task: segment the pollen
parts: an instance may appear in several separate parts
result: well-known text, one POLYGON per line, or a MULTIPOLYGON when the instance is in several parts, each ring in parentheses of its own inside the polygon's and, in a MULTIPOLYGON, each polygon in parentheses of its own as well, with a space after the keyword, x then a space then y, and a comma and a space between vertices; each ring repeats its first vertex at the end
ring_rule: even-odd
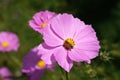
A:
POLYGON ((9 43, 7 42, 3 42, 2 45, 3 48, 7 48, 9 45, 9 43))
POLYGON ((75 45, 75 41, 71 38, 69 38, 65 40, 63 46, 65 49, 69 50, 73 49, 74 45, 75 45))
POLYGON ((37 67, 38 66, 40 68, 44 68, 46 64, 45 63, 43 60, 42 60, 38 61, 37 67))
POLYGON ((47 26, 47 23, 45 22, 43 23, 42 23, 41 27, 43 28, 47 26))

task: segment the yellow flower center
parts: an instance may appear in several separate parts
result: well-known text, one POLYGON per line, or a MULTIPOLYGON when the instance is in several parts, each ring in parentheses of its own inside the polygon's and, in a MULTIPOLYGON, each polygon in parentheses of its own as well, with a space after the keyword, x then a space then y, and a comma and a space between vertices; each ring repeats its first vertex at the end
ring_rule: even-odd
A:
POLYGON ((42 23, 41 27, 43 28, 47 26, 47 23, 45 22, 43 23, 42 23))
POLYGON ((46 64, 45 63, 43 60, 42 60, 38 61, 37 67, 38 66, 40 68, 44 68, 46 64))
POLYGON ((63 46, 65 49, 69 50, 73 49, 73 48, 75 44, 74 40, 70 38, 69 38, 65 40, 63 46))
POLYGON ((9 45, 9 43, 7 42, 3 42, 2 45, 2 47, 7 48, 9 45))

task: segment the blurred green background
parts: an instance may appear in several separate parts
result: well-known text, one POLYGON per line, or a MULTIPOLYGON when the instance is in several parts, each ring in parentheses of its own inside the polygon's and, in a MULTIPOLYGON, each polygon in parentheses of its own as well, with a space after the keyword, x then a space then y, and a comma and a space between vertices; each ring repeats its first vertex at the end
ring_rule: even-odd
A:
MULTIPOLYGON (((0 66, 6 66, 10 68, 14 75, 18 77, 13 80, 27 80, 25 76, 23 75, 21 76, 20 72, 22 61, 23 56, 27 54, 31 48, 38 45, 39 44, 43 41, 41 35, 33 30, 29 27, 28 22, 36 12, 44 10, 48 10, 53 11, 57 13, 69 13, 74 15, 74 16, 79 18, 87 24, 92 24, 93 27, 97 33, 97 35, 100 41, 101 47, 100 56, 93 60, 91 65, 89 65, 85 63, 76 63, 69 74, 70 76, 70 80, 120 80, 120 0, 0 0, 0 31, 10 31, 16 33, 19 37, 20 41, 20 45, 21 45, 18 51, 19 52, 10 52, 10 54, 8 54, 12 56, 13 61, 6 56, 6 54, 0 54, 0 66), (20 62, 17 61, 18 58, 20 62)), ((55 72, 46 71, 45 75, 39 80, 62 80, 60 74, 61 76, 61 73, 58 67, 56 66, 57 67, 55 71, 55 72)))

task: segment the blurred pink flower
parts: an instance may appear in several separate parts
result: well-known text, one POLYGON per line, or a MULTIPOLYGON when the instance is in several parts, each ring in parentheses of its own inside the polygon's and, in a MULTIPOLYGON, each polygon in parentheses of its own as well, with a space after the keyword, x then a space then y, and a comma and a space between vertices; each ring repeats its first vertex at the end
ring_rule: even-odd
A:
POLYGON ((0 52, 8 52, 14 50, 12 51, 17 51, 19 47, 19 40, 16 34, 15 34, 11 32, 0 32, 0 52))
POLYGON ((0 70, 0 80, 13 80, 10 78, 12 75, 12 74, 9 70, 9 69, 5 67, 1 67, 0 70))
POLYGON ((42 53, 42 57, 41 57, 45 62, 47 64, 52 64, 51 59, 54 58, 57 63, 68 72, 70 71, 73 65, 73 61, 77 62, 81 62, 86 61, 84 62, 90 63, 91 61, 91 59, 96 58, 94 57, 98 56, 99 51, 100 47, 99 42, 96 36, 96 32, 94 30, 91 26, 92 25, 85 25, 84 22, 80 21, 78 18, 74 18, 72 15, 68 14, 59 14, 51 20, 51 25, 48 29, 47 27, 46 30, 43 36, 45 43, 39 46, 40 53, 42 53))
POLYGON ((51 65, 44 64, 46 63, 42 60, 41 59, 41 55, 36 54, 38 53, 38 51, 37 47, 34 48, 23 58, 23 63, 22 72, 26 74, 28 76, 29 80, 38 80, 44 73, 47 68, 51 70, 54 70, 54 65, 53 64, 51 65))
POLYGON ((57 14, 53 12, 52 12, 45 10, 47 11, 42 11, 38 12, 33 16, 33 20, 31 20, 29 21, 29 25, 36 31, 37 31, 42 34, 43 34, 44 28, 46 28, 46 26, 49 26, 49 21, 57 14))

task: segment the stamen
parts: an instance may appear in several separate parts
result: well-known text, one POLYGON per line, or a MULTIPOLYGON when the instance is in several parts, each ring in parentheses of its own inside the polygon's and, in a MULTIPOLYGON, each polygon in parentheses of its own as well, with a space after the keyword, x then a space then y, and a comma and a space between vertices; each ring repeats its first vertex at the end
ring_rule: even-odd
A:
POLYGON ((43 28, 47 26, 47 23, 45 22, 40 26, 43 28))
POLYGON ((65 49, 69 50, 73 49, 73 48, 75 44, 74 40, 70 38, 69 38, 65 40, 63 46, 65 49))
POLYGON ((38 65, 39 68, 44 68, 46 64, 45 63, 43 60, 40 60, 37 65, 38 65))
POLYGON ((9 45, 9 43, 7 42, 3 42, 2 45, 3 48, 7 48, 9 45))

